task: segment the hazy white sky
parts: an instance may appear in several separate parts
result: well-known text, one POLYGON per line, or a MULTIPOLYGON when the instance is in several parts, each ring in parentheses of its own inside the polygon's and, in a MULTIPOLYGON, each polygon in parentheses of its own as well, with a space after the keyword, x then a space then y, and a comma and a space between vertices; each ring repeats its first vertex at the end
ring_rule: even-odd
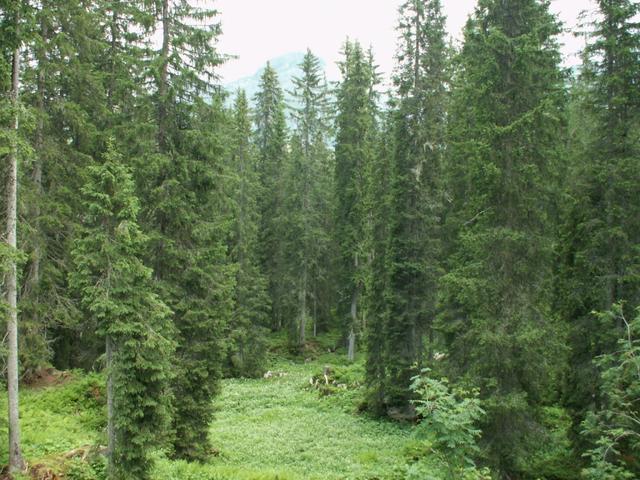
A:
MULTIPOLYGON (((341 46, 347 36, 364 44, 373 46, 375 58, 382 72, 388 73, 392 70, 396 39, 395 27, 400 0, 215 0, 214 5, 221 13, 223 34, 219 42, 219 50, 223 53, 238 55, 239 59, 230 61, 220 70, 224 83, 253 74, 268 60, 290 52, 305 51, 307 47, 326 61, 327 74, 330 79, 337 79, 337 68, 334 63, 338 60, 341 46)), ((476 4, 476 0, 443 0, 444 9, 447 16, 449 33, 458 39, 466 19, 476 4)), ((552 0, 552 9, 564 23, 567 30, 574 31, 580 11, 593 8, 593 0, 552 0)), ((576 64, 575 53, 581 49, 583 41, 569 32, 562 36, 567 64, 576 64)))

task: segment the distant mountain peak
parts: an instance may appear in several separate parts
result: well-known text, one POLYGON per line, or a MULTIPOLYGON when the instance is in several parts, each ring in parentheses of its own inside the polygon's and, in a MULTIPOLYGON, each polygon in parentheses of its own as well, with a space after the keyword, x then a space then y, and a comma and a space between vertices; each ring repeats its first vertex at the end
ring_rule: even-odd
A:
MULTIPOLYGON (((285 94, 285 100, 289 102, 290 98, 289 92, 293 89, 293 78, 301 75, 300 66, 306 52, 290 52, 269 60, 268 61, 277 74, 282 88, 285 94)), ((259 89, 260 79, 264 71, 267 61, 253 75, 241 78, 224 84, 224 88, 233 95, 239 89, 243 89, 251 102, 259 89)), ((323 69, 325 66, 325 62, 320 58, 320 64, 323 69)))

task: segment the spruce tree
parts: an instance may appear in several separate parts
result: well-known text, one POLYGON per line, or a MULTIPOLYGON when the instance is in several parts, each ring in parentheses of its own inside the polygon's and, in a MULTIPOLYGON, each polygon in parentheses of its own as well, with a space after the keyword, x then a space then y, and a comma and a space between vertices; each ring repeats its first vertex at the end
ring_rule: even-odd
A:
POLYGON ((235 265, 236 272, 234 312, 229 324, 229 362, 232 375, 253 376, 260 374, 266 352, 265 333, 268 325, 269 301, 266 289, 266 281, 260 269, 258 253, 258 231, 260 223, 260 216, 257 201, 260 191, 256 160, 255 150, 251 142, 251 121, 248 103, 244 90, 239 90, 236 95, 232 128, 232 140, 231 167, 234 173, 233 196, 234 201, 232 234, 230 252, 231 258, 235 265))
MULTIPOLYGON (((38 47, 34 48, 38 69, 36 80, 37 89, 35 105, 36 109, 37 121, 33 142, 34 155, 31 172, 25 178, 28 187, 27 191, 28 200, 24 217, 31 226, 29 240, 30 259, 27 263, 24 284, 21 294, 21 307, 24 317, 31 317, 32 328, 22 328, 23 334, 28 333, 30 345, 39 344, 39 348, 35 348, 36 354, 32 366, 27 364, 26 369, 36 368, 48 360, 48 349, 43 345, 45 336, 44 331, 44 324, 40 317, 39 292, 44 242, 41 225, 41 204, 44 193, 42 186, 42 176, 43 158, 45 154, 45 92, 46 88, 45 79, 48 67, 47 48, 51 11, 46 0, 37 13, 36 37, 38 41, 38 47)), ((30 84, 32 79, 26 79, 30 84)))
POLYGON ((136 221, 140 208, 131 174, 117 151, 110 145, 102 164, 88 167, 85 185, 82 190, 84 213, 81 232, 75 243, 72 253, 75 269, 71 274, 71 285, 80 297, 82 306, 106 344, 108 386, 107 391, 108 415, 109 479, 149 479, 152 464, 151 449, 159 446, 170 425, 170 383, 173 367, 171 359, 175 347, 169 309, 154 292, 151 270, 141 261, 146 239, 136 221))
POLYGON ((170 133, 174 128, 179 128, 178 118, 172 111, 176 102, 189 104, 205 95, 210 94, 216 79, 215 67, 221 64, 223 60, 216 49, 214 44, 221 32, 220 25, 216 20, 217 11, 210 8, 198 6, 191 0, 160 0, 157 4, 158 27, 162 37, 160 49, 156 52, 159 68, 154 72, 157 89, 157 140, 160 152, 166 152, 172 144, 170 133))
POLYGON ((598 408, 588 412, 581 425, 582 433, 589 445, 589 449, 582 455, 588 459, 587 467, 582 471, 583 478, 590 480, 610 479, 615 480, 636 479, 640 474, 640 465, 635 457, 640 447, 640 406, 638 402, 640 390, 640 316, 636 310, 636 317, 627 319, 620 304, 615 304, 611 310, 597 315, 601 327, 620 332, 621 336, 617 342, 617 348, 594 359, 595 369, 599 375, 597 387, 598 408))
POLYGON ((512 475, 525 469, 527 459, 543 442, 537 434, 544 432, 540 419, 540 407, 551 398, 563 357, 562 335, 551 309, 550 287, 554 233, 553 210, 557 188, 556 169, 561 158, 560 139, 562 128, 563 75, 559 68, 560 56, 555 38, 560 27, 550 12, 548 3, 534 0, 482 0, 465 27, 465 43, 459 57, 459 70, 454 87, 447 169, 447 195, 452 198, 452 206, 447 215, 447 228, 454 232, 454 245, 448 260, 448 271, 442 278, 440 300, 443 306, 438 326, 449 345, 448 367, 451 379, 480 387, 487 415, 483 430, 484 445, 489 459, 503 475, 512 475))
POLYGON ((21 214, 25 220, 25 227, 22 233, 29 258, 23 271, 24 284, 21 293, 25 323, 22 337, 30 352, 23 357, 26 374, 52 359, 57 368, 90 368, 101 351, 102 343, 83 320, 83 316, 71 299, 67 277, 73 267, 70 256, 75 229, 82 209, 79 192, 82 186, 82 172, 104 148, 105 100, 104 77, 100 67, 101 51, 96 45, 104 45, 100 24, 102 17, 92 4, 77 3, 57 4, 42 1, 37 11, 36 33, 30 45, 36 61, 26 64, 25 80, 31 86, 24 97, 35 117, 35 125, 30 133, 32 149, 31 160, 23 178, 25 198, 21 214), (77 341, 82 334, 82 342, 77 341))
POLYGON ((375 86, 377 79, 371 56, 367 56, 358 42, 346 41, 343 52, 344 59, 340 64, 342 78, 337 91, 337 103, 335 159, 336 217, 336 242, 339 246, 338 314, 344 338, 348 338, 348 356, 352 361, 355 354, 356 336, 362 332, 365 315, 361 301, 371 252, 366 237, 370 221, 367 207, 370 165, 374 156, 375 142, 377 134, 375 86))
POLYGON ((287 174, 287 190, 285 202, 289 213, 288 231, 289 272, 296 286, 296 301, 295 316, 290 321, 290 344, 303 349, 312 320, 315 333, 317 324, 318 303, 331 302, 331 296, 321 296, 329 291, 325 283, 332 272, 330 235, 325 222, 326 215, 331 205, 332 185, 328 182, 331 163, 331 153, 328 146, 329 125, 328 120, 328 91, 321 69, 319 59, 308 50, 300 66, 302 76, 293 78, 294 89, 292 93, 292 114, 294 125, 291 141, 290 165, 287 174))
POLYGON ((621 321, 605 324, 593 312, 610 311, 615 304, 622 302, 623 314, 632 319, 640 300, 640 203, 636 192, 640 179, 638 134, 640 130, 640 96, 637 83, 640 73, 640 33, 637 21, 640 5, 631 1, 598 1, 599 16, 594 26, 590 42, 584 54, 585 62, 577 84, 580 88, 579 119, 584 140, 576 145, 570 177, 562 236, 561 254, 562 264, 558 278, 557 307, 570 326, 571 370, 567 378, 565 401, 573 416, 573 430, 578 456, 586 448, 590 448, 579 435, 588 412, 597 414, 605 402, 595 359, 602 355, 610 355, 618 348, 617 339, 624 333, 625 327, 621 321))
POLYGON ((212 105, 197 103, 190 123, 174 137, 180 141, 185 151, 173 155, 175 166, 180 168, 166 184, 171 195, 164 199, 166 209, 173 205, 176 209, 166 223, 168 238, 166 265, 171 265, 171 271, 165 271, 162 284, 175 312, 175 323, 178 330, 177 367, 178 372, 174 384, 176 398, 181 398, 175 405, 174 426, 177 435, 174 444, 176 456, 189 460, 205 460, 211 451, 208 435, 209 425, 213 417, 213 398, 218 391, 225 357, 227 325, 232 314, 235 281, 233 264, 229 261, 227 241, 231 224, 229 201, 225 194, 229 175, 225 166, 226 143, 228 139, 222 126, 228 120, 220 97, 216 97, 212 105))
POLYGON ((287 131, 286 126, 284 96, 275 70, 268 63, 261 76, 259 90, 254 99, 254 141, 258 151, 258 167, 261 189, 261 195, 259 199, 261 220, 259 239, 262 270, 267 278, 271 306, 272 328, 279 329, 285 326, 293 313, 291 294, 293 287, 291 280, 286 273, 286 254, 282 240, 286 238, 285 223, 287 219, 284 204, 284 183, 288 160, 287 153, 287 131))
POLYGON ((218 391, 225 355, 223 338, 232 309, 234 277, 227 255, 227 242, 229 225, 225 183, 226 134, 223 125, 227 120, 220 97, 216 92, 216 68, 222 60, 214 45, 220 31, 216 11, 185 0, 163 0, 157 4, 157 30, 163 40, 152 61, 155 92, 140 107, 143 121, 148 122, 149 107, 155 110, 155 118, 148 131, 156 141, 152 148, 141 148, 136 159, 136 178, 146 208, 142 211, 143 225, 151 237, 147 254, 153 261, 154 273, 160 285, 162 298, 173 309, 177 336, 175 366, 174 395, 181 400, 175 403, 173 425, 175 433, 174 456, 187 460, 206 460, 211 450, 208 433, 213 414, 212 398, 218 391), (204 96, 210 96, 212 102, 204 103, 204 96))
POLYGON ((365 280, 364 299, 369 317, 366 326, 365 334, 367 353, 365 365, 367 393, 367 408, 373 413, 380 416, 388 414, 389 402, 387 391, 390 379, 388 372, 388 357, 394 353, 388 350, 388 330, 392 322, 390 313, 393 297, 391 285, 392 263, 392 237, 394 212, 395 140, 395 115, 393 109, 389 109, 382 117, 383 121, 380 136, 376 146, 376 154, 370 165, 369 176, 371 183, 369 190, 370 225, 368 230, 367 239, 370 246, 371 260, 365 280))
POLYGON ((394 82, 397 90, 398 105, 395 114, 395 160, 392 246, 391 287, 393 293, 387 325, 384 361, 388 372, 384 395, 389 406, 408 408, 410 380, 422 362, 425 354, 424 336, 428 342, 428 354, 432 351, 432 334, 431 325, 436 312, 436 286, 441 273, 440 224, 442 215, 441 174, 442 159, 445 149, 445 130, 447 87, 447 46, 445 42, 445 21, 439 0, 409 0, 401 6, 398 30, 400 34, 394 82))

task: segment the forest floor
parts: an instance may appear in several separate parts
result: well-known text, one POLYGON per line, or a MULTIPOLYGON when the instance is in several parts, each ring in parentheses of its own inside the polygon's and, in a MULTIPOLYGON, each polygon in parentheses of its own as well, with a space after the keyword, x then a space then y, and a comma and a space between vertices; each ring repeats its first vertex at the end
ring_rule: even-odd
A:
MULTIPOLYGON (((362 392, 363 366, 361 360, 348 365, 344 353, 329 353, 320 341, 305 355, 306 359, 292 359, 283 354, 272 354, 269 369, 271 376, 257 379, 227 379, 222 382, 221 394, 215 399, 216 415, 210 429, 215 455, 209 463, 201 465, 169 460, 159 453, 153 478, 162 479, 199 480, 339 480, 380 480, 401 478, 399 470, 406 462, 407 445, 411 443, 411 430, 409 426, 371 418, 357 411, 362 392), (322 374, 327 366, 330 370, 329 385, 322 374)), ((99 479, 100 462, 92 461, 94 446, 104 444, 104 399, 103 378, 99 375, 74 372, 63 381, 47 387, 24 388, 21 394, 21 408, 24 454, 33 470, 33 478, 90 480, 99 479), (67 472, 64 477, 51 476, 59 472, 67 472)), ((6 442, 0 442, 0 463, 7 464, 6 442)), ((7 429, 6 423, 0 423, 0 436, 7 429)), ((0 409, 7 403, 4 396, 0 401, 0 409)))

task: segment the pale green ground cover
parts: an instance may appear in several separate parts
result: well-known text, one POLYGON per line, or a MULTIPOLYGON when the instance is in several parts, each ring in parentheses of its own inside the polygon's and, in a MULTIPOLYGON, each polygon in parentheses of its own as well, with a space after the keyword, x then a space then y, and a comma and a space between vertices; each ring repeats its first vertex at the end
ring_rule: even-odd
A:
POLYGON ((309 388, 309 377, 322 371, 323 366, 338 358, 334 356, 325 356, 326 362, 318 361, 302 364, 280 362, 273 366, 273 371, 286 373, 281 377, 252 380, 242 379, 225 381, 222 394, 216 402, 218 413, 211 429, 211 437, 221 453, 209 466, 191 466, 165 460, 158 463, 159 470, 170 474, 170 478, 206 479, 212 478, 265 479, 396 479, 397 466, 405 464, 404 447, 410 435, 409 429, 390 422, 381 422, 356 412, 351 391, 341 392, 329 397, 320 397, 317 390, 309 388), (210 477, 206 474, 220 474, 210 477))
MULTIPOLYGON (((341 372, 345 382, 353 385, 361 381, 362 365, 345 366, 344 355, 323 354, 318 359, 305 363, 284 360, 280 357, 272 361, 271 370, 285 375, 267 379, 228 379, 223 381, 221 394, 215 401, 217 413, 210 431, 214 446, 220 453, 207 464, 201 465, 172 461, 159 454, 154 476, 159 479, 194 480, 321 480, 355 479, 381 480, 401 478, 400 469, 406 462, 406 446, 410 439, 410 428, 390 422, 377 420, 356 412, 361 392, 357 387, 339 391, 327 397, 309 386, 310 376, 321 374, 325 364, 341 372)), ((57 386, 37 389, 24 388, 21 393, 21 411, 24 455, 30 465, 43 464, 52 466, 55 470, 68 468, 71 463, 60 461, 61 455, 78 448, 104 443, 104 402, 103 377, 74 373, 69 381, 57 386)), ((100 475, 76 460, 65 478, 81 480, 99 479, 100 475)), ((6 442, 0 442, 0 462, 7 464, 6 442)), ((6 422, 0 414, 0 437, 6 438, 6 422)), ((6 412, 6 395, 0 398, 0 409, 6 412)))
MULTIPOLYGON (((103 377, 97 374, 83 374, 79 372, 73 372, 68 380, 63 380, 60 385, 43 388, 22 388, 20 392, 20 411, 23 455, 29 464, 40 463, 68 451, 87 445, 96 445, 99 440, 106 412, 103 403, 104 398, 103 377)), ((7 441, 0 441, 0 464, 5 465, 8 460, 7 441)), ((6 414, 0 414, 0 438, 4 439, 8 438, 6 414)), ((0 412, 7 412, 6 392, 0 393, 0 412)))

